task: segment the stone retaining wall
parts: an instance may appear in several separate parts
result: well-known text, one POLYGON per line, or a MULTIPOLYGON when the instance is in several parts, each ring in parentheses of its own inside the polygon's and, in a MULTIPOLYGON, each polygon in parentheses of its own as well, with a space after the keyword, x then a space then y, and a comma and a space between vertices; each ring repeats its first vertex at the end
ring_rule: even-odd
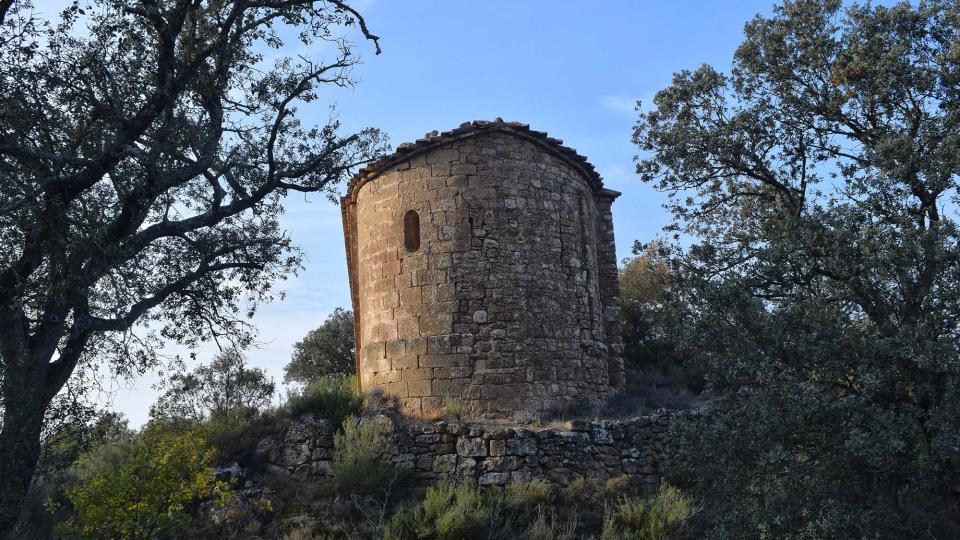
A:
MULTIPOLYGON (((674 465, 676 452, 669 430, 670 423, 677 418, 676 413, 658 412, 652 415, 624 420, 587 421, 577 420, 566 423, 567 429, 484 426, 445 421, 397 423, 382 415, 368 418, 363 421, 389 422, 394 435, 391 451, 394 461, 408 468, 414 484, 425 485, 439 479, 458 477, 470 479, 482 485, 503 485, 512 480, 544 479, 556 485, 564 486, 577 477, 602 478, 629 475, 633 484, 646 488, 655 487, 674 465)), ((260 441, 257 451, 273 472, 320 479, 331 475, 331 465, 334 452, 334 425, 326 420, 314 419, 308 416, 289 423, 278 435, 260 441)))

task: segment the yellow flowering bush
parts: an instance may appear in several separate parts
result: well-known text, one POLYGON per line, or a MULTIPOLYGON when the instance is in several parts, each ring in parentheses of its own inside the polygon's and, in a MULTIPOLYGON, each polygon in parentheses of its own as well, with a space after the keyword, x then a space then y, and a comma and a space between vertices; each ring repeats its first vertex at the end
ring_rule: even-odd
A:
POLYGON ((82 482, 65 490, 66 497, 74 509, 73 517, 62 526, 61 534, 87 537, 129 539, 151 538, 182 530, 189 519, 187 511, 190 505, 202 499, 217 498, 222 504, 231 496, 227 485, 215 479, 210 466, 215 452, 206 446, 202 429, 179 432, 166 426, 151 426, 146 428, 117 460, 109 464, 96 464, 94 459, 87 459, 79 465, 82 482))

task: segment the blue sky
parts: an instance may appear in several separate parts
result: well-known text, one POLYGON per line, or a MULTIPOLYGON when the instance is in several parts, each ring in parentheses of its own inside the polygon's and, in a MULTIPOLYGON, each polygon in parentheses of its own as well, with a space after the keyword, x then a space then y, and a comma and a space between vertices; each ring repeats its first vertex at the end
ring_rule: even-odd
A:
MULTIPOLYGON (((375 57, 373 47, 350 34, 364 63, 353 70, 358 86, 325 92, 326 101, 303 109, 303 119, 323 123, 333 102, 346 131, 372 126, 387 132, 393 146, 416 139, 428 131, 451 129, 468 120, 501 118, 523 122, 561 139, 587 157, 604 177, 606 185, 623 193, 613 209, 619 259, 628 256, 634 239, 652 240, 669 219, 661 207, 665 197, 639 181, 632 168, 636 149, 630 142, 637 99, 649 103, 655 92, 669 84, 673 72, 708 63, 726 72, 735 49, 742 40, 743 25, 757 13, 770 13, 772 1, 601 1, 545 0, 432 1, 364 0, 355 4, 365 16, 370 30, 381 37, 383 53, 375 57)), ((252 364, 265 368, 279 383, 293 343, 322 322, 335 307, 350 305, 339 209, 324 198, 293 195, 282 222, 307 255, 305 271, 281 285, 287 292, 287 300, 263 306, 253 321, 260 329, 261 346, 247 355, 252 364)), ((148 408, 158 393, 150 387, 158 378, 152 374, 139 380, 115 382, 111 403, 137 426, 146 420, 148 408)), ((65 2, 38 0, 35 4, 38 10, 52 16, 65 2)), ((215 349, 204 348, 198 358, 207 360, 215 349)))

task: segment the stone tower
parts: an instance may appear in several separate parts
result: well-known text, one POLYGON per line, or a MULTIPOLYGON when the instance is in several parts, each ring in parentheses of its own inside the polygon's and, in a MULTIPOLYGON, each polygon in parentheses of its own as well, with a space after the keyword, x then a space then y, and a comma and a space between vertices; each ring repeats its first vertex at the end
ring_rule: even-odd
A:
POLYGON ((431 415, 456 402, 471 417, 496 418, 543 413, 590 399, 601 400, 622 383, 623 367, 619 317, 617 271, 610 205, 620 193, 604 188, 600 177, 586 159, 560 141, 520 123, 474 121, 444 133, 433 132, 362 170, 351 180, 342 207, 352 300, 356 319, 357 369, 362 389, 378 386, 399 398, 408 413, 431 415))

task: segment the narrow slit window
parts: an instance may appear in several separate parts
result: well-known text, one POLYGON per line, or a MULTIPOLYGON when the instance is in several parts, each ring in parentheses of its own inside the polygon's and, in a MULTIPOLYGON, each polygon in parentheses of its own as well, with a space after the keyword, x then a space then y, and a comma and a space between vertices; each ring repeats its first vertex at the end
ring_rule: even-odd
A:
POLYGON ((408 252, 414 252, 418 250, 420 246, 420 230, 419 215, 415 210, 410 210, 405 213, 403 221, 404 223, 404 243, 405 247, 408 252))

